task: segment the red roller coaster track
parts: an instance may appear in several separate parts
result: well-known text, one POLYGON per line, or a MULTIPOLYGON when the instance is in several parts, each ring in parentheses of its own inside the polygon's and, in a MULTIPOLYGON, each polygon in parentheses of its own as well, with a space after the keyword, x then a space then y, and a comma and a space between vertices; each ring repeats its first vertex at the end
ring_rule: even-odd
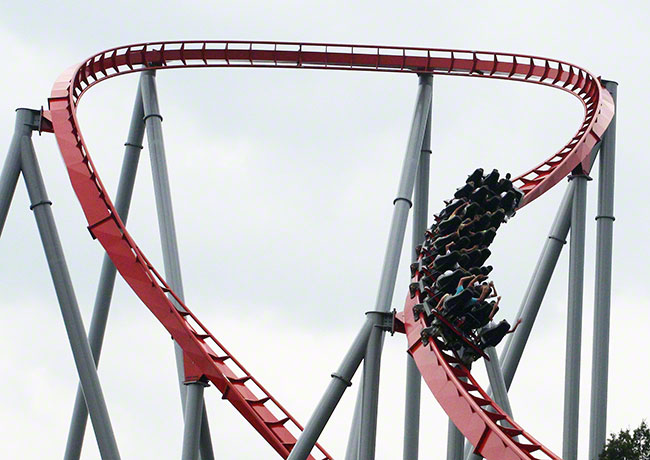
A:
MULTIPOLYGON (((563 90, 577 97, 585 106, 584 120, 574 137, 559 151, 548 159, 515 179, 513 183, 526 193, 521 206, 528 204, 556 184, 584 161, 603 134, 613 116, 613 100, 598 79, 580 67, 560 61, 531 56, 477 51, 307 43, 221 41, 179 41, 138 44, 114 48, 97 54, 64 72, 55 83, 49 101, 49 118, 76 194, 88 221, 91 234, 100 242, 124 279, 183 349, 190 374, 207 377, 280 455, 286 458, 297 441, 288 428, 302 430, 301 426, 221 344, 186 307, 148 260, 128 233, 99 177, 82 136, 76 114, 77 106, 82 95, 92 86, 114 76, 151 69, 198 67, 256 67, 349 70, 436 74, 492 78, 541 84, 563 90), (185 308, 186 312, 176 310, 172 298, 185 308), (264 394, 258 398, 250 387, 264 394)), ((490 399, 465 369, 452 367, 453 359, 439 350, 434 340, 423 346, 419 335, 424 323, 414 318, 410 307, 417 298, 406 302, 405 319, 409 348, 425 380, 443 408, 480 454, 491 460, 532 459, 531 451, 539 451, 554 459, 558 458, 522 430, 511 420, 512 429, 501 427, 496 421, 507 417, 490 399), (512 438, 520 434, 528 443, 519 443, 512 438), (485 407, 492 407, 496 412, 486 412, 485 407)), ((327 459, 332 458, 319 446, 320 453, 327 459)))

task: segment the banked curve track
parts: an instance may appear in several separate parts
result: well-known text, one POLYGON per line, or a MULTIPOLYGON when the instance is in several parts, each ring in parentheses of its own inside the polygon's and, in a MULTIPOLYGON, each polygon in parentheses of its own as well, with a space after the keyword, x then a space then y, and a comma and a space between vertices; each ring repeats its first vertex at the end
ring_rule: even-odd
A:
MULTIPOLYGON (((205 376, 282 457, 286 458, 296 441, 294 433, 303 428, 221 344, 186 307, 144 255, 125 228, 95 168, 82 135, 76 113, 81 96, 91 87, 104 80, 120 75, 152 69, 199 67, 251 67, 321 69, 433 74, 509 80, 539 84, 563 90, 577 97, 584 106, 584 120, 572 139, 554 155, 516 178, 513 183, 526 193, 521 205, 526 205, 547 191, 587 158, 595 144, 599 141, 612 118, 614 109, 611 96, 596 77, 580 67, 556 60, 516 54, 460 50, 280 42, 205 41, 178 41, 136 44, 110 49, 97 54, 65 71, 54 84, 49 101, 49 117, 73 187, 88 222, 90 232, 102 245, 123 278, 183 349, 188 366, 187 375, 205 376), (172 299, 186 310, 177 311, 172 299)), ((453 362, 431 341, 427 347, 418 342, 423 322, 415 319, 407 301, 405 319, 409 348, 428 385, 444 409, 463 433, 476 446, 476 452, 491 460, 524 459, 534 458, 529 451, 542 451, 550 458, 558 458, 511 422, 515 429, 509 431, 495 422, 506 417, 467 372, 451 366, 453 362), (527 439, 529 444, 518 444, 512 437, 519 434, 527 439), (498 414, 482 410, 491 405, 498 414), (468 377, 469 384, 458 377, 468 377)), ((330 455, 318 446, 324 459, 331 459, 330 455)))

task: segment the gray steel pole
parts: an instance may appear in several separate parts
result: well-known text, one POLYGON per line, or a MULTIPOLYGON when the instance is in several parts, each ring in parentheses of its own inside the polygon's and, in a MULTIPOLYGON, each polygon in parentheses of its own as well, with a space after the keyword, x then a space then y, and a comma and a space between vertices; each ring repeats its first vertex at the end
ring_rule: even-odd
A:
MULTIPOLYGON (((122 221, 126 224, 141 150, 144 131, 142 98, 139 87, 138 88, 125 148, 124 157, 115 200, 115 208, 122 221)), ((116 269, 109 257, 105 255, 103 261, 88 337, 95 364, 98 367, 116 276, 116 269)), ((81 453, 88 414, 81 385, 78 388, 64 456, 64 460, 79 460, 81 453)))
MULTIPOLYGON (((590 427, 589 460, 596 460, 605 446, 606 437, 609 345, 610 310, 611 302, 612 245, 614 214, 615 147, 616 139, 616 113, 603 137, 599 168, 597 238, 593 347, 592 360, 592 377, 590 427)), ((616 105, 618 83, 605 80, 605 87, 611 94, 616 105)))
MULTIPOLYGON (((422 243, 427 226, 428 201, 431 130, 431 107, 430 107, 424 134, 414 189, 413 237, 412 241, 413 255, 413 261, 417 258, 415 247, 422 243)), ((418 459, 421 382, 421 376, 412 357, 407 353, 405 419, 403 455, 404 460, 414 460, 418 459)), ((360 386, 357 395, 353 419, 347 446, 345 460, 357 460, 359 455, 359 443, 361 410, 363 397, 363 386, 360 386)))
POLYGON ((571 180, 561 203, 547 239, 536 271, 531 282, 531 288, 528 296, 524 301, 521 317, 522 322, 513 336, 511 344, 502 366, 506 388, 509 388, 511 384, 546 291, 569 230, 575 182, 571 180))
MULTIPOLYGON (((30 207, 34 212, 59 303, 85 398, 89 411, 101 455, 104 460, 120 459, 118 450, 94 361, 75 295, 56 227, 45 187, 35 154, 30 135, 24 135, 21 141, 21 166, 31 203, 30 207)), ((38 116, 36 111, 31 114, 38 116)))
POLYGON ((489 347, 484 350, 491 361, 485 360, 485 365, 493 395, 494 400, 499 406, 503 410, 512 418, 512 411, 507 391, 503 374, 495 347, 489 347))
POLYGON ((203 411, 203 390, 206 385, 199 382, 188 384, 185 416, 182 456, 182 460, 197 460, 199 453, 199 446, 201 415, 203 411))
POLYGON ((461 432, 457 428, 450 418, 448 424, 447 451, 447 460, 462 460, 463 456, 464 443, 465 439, 461 432))
MULTIPOLYGON (((510 336, 501 355, 502 367, 507 388, 509 389, 521 356, 550 280, 570 228, 571 212, 573 203, 574 183, 570 181, 557 212, 551 230, 540 255, 515 320, 522 319, 522 323, 515 333, 510 336), (512 346, 516 342, 516 348, 513 353, 512 346)), ((602 142, 598 142, 591 150, 589 171, 594 164, 602 142)))
MULTIPOLYGON (((517 313, 514 319, 516 321, 522 317, 523 311, 531 291, 532 287, 535 283, 535 280, 540 268, 540 266, 544 257, 546 246, 546 240, 542 250, 539 256, 534 269, 533 274, 530 279, 525 292, 523 296, 517 313)), ((500 362, 503 363, 509 351, 510 347, 514 334, 509 334, 500 356, 500 362)), ((568 193, 568 189, 567 191, 564 193, 568 193)))
MULTIPOLYGON (((539 256, 534 269, 521 302, 520 307, 515 318, 517 320, 523 316, 524 309, 527 304, 530 293, 533 287, 536 283, 536 280, 540 272, 540 268, 546 259, 547 250, 545 244, 542 251, 539 256)), ((500 356, 500 360, 503 364, 505 360, 510 348, 513 337, 517 334, 510 334, 507 339, 500 356)), ((590 170, 594 163, 600 148, 600 142, 597 142, 590 153, 590 170)), ((568 195, 572 192, 567 187, 562 204, 568 199, 568 195)), ((558 214, 561 212, 558 209, 558 214)))
MULTIPOLYGON (((511 335, 505 345, 500 358, 503 377, 506 389, 509 389, 541 304, 563 246, 567 237, 571 222, 571 211, 573 206, 574 182, 570 181, 557 212, 548 237, 541 252, 518 311, 515 321, 522 319, 522 323, 515 333, 511 335)), ((600 146, 600 141, 593 148, 590 154, 590 161, 592 166, 600 146)), ((493 395, 493 388, 488 388, 488 394, 493 395)), ((471 447, 468 443, 465 449, 466 454, 471 447)))
POLYGON ((20 172, 20 152, 21 148, 20 144, 23 136, 31 136, 33 116, 30 110, 18 109, 16 117, 14 132, 3 167, 0 177, 0 236, 3 230, 14 193, 20 172))
MULTIPOLYGON (((144 110, 144 118, 151 160, 154 187, 166 280, 174 292, 184 302, 184 294, 180 264, 169 181, 162 130, 162 118, 159 107, 155 79, 155 70, 144 71, 140 81, 144 110)), ((214 456, 211 443, 206 409, 204 403, 201 415, 201 459, 206 460, 212 460, 214 456)), ((179 345, 174 341, 175 354, 183 414, 185 413, 186 388, 184 384, 184 376, 183 353, 179 345)), ((177 308, 182 309, 180 305, 176 304, 177 308)))
MULTIPOLYGON (((394 210, 375 308, 376 312, 388 312, 391 305, 408 216, 421 149, 431 104, 432 88, 432 76, 428 74, 419 75, 419 88, 406 154, 403 165, 397 197, 394 201, 394 210)), ((383 333, 383 329, 379 327, 372 329, 364 360, 363 398, 360 437, 360 460, 374 460, 375 453, 379 382, 383 333)))
POLYGON ((576 182, 573 199, 571 221, 570 245, 568 306, 567 313, 567 331, 565 373, 564 413, 563 434, 563 452, 562 459, 567 460, 577 460, 579 411, 581 339, 582 321, 584 268, 587 185, 589 177, 585 174, 576 174, 569 179, 576 182))
MULTIPOLYGON (((505 387, 509 389, 541 304, 563 246, 565 242, 571 223, 571 214, 573 206, 575 181, 571 181, 566 190, 547 239, 541 252, 521 304, 515 320, 522 319, 522 323, 515 333, 510 336, 501 355, 501 366, 505 387)), ((590 169, 593 165, 600 147, 600 141, 592 149, 590 156, 590 169)), ((468 442, 465 450, 466 454, 471 447, 468 442)), ((488 388, 488 394, 493 395, 493 388, 488 388)))
MULTIPOLYGON (((431 149, 431 126, 432 110, 430 106, 423 139, 415 184, 414 199, 412 248, 413 248, 412 261, 418 260, 415 249, 418 245, 422 244, 427 227, 429 179, 429 169, 431 149)), ((420 402, 421 392, 421 375, 413 358, 407 352, 406 367, 406 384, 405 407, 403 460, 417 460, 419 447, 420 402)))
MULTIPOLYGON (((490 360, 484 360, 488 377, 493 394, 493 398, 497 405, 512 418, 512 411, 500 364, 498 355, 494 347, 487 347, 485 351, 490 360)), ((464 457, 468 460, 479 460, 483 457, 473 453, 473 446, 468 442, 465 443, 464 457)))
MULTIPOLYGON (((346 449, 345 460, 358 460, 359 454, 360 419, 361 415, 363 396, 363 386, 360 385, 357 392, 357 397, 355 403, 355 407, 346 449)), ((361 382, 363 379, 362 375, 361 382)))
MULTIPOLYGON (((515 321, 522 319, 522 323, 506 344, 501 356, 501 366, 505 387, 509 389, 543 299, 569 230, 574 188, 574 183, 570 182, 564 195, 547 239, 540 255, 519 309, 515 321)), ((479 458, 469 456, 472 448, 471 444, 467 443, 464 450, 465 456, 471 459, 479 458)), ((491 386, 488 390, 488 394, 492 395, 494 390, 491 386)))
POLYGON ((331 375, 332 379, 319 403, 304 428, 287 460, 305 460, 308 456, 346 389, 352 385, 351 381, 364 356, 371 331, 375 325, 375 317, 379 315, 369 315, 336 372, 331 375))

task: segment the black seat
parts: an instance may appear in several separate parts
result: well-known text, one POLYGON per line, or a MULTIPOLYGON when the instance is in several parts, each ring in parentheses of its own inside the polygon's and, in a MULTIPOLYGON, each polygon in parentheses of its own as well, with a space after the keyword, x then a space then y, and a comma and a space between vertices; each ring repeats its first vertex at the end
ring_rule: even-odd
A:
POLYGON ((493 269, 493 268, 490 264, 489 266, 485 266, 479 267, 480 266, 470 267, 469 272, 473 275, 482 275, 487 276, 493 269))
POLYGON ((452 213, 460 206, 466 201, 462 199, 455 199, 442 210, 439 215, 441 219, 443 219, 447 217, 452 213))
POLYGON ((482 266, 487 260, 490 256, 491 252, 489 248, 483 248, 478 250, 478 254, 477 255, 472 261, 472 265, 475 266, 482 266))
POLYGON ((479 204, 480 205, 484 205, 485 201, 488 197, 492 195, 492 193, 488 187, 484 185, 484 186, 479 187, 472 192, 470 196, 470 200, 479 204))
POLYGON ((483 178, 483 185, 484 185, 495 191, 497 187, 499 179, 499 174, 498 170, 494 169, 488 175, 483 178))
POLYGON ((487 247, 482 249, 476 249, 467 253, 463 254, 458 260, 458 264, 462 267, 469 270, 472 267, 479 267, 483 265, 483 264, 491 254, 491 252, 487 247))
POLYGON ((462 220, 459 216, 454 216, 439 223, 437 227, 439 236, 443 236, 447 235, 456 231, 462 220))
POLYGON ((505 177, 499 180, 499 181, 496 188, 497 188, 497 193, 502 193, 510 191, 513 188, 512 183, 510 180, 511 176, 508 172, 505 177))
POLYGON ((466 183, 465 185, 457 189, 454 195, 455 198, 467 198, 471 195, 475 188, 473 184, 471 183, 466 183))
POLYGON ((479 328, 480 323, 471 310, 470 312, 466 312, 463 316, 463 321, 459 328, 463 333, 468 333, 475 329, 479 328))
POLYGON ((486 230, 491 227, 492 220, 491 218, 492 214, 487 213, 480 216, 480 218, 471 225, 471 230, 475 233, 480 232, 486 230))
POLYGON ((459 293, 451 296, 446 299, 443 304, 443 315, 450 317, 455 317, 460 315, 463 310, 467 307, 469 303, 472 298, 472 293, 469 289, 464 289, 459 293))
POLYGON ((470 183, 471 182, 474 184, 479 186, 482 185, 482 182, 484 171, 482 168, 477 168, 472 174, 467 177, 466 183, 470 183))
POLYGON ((459 281, 462 277, 467 275, 467 271, 460 268, 450 273, 441 275, 436 282, 436 287, 441 291, 447 293, 451 293, 455 292, 457 286, 459 281))
POLYGON ((494 347, 498 345, 508 332, 510 329, 510 324, 506 320, 502 320, 496 326, 483 331, 482 330, 481 336, 481 340, 480 347, 483 349, 490 347, 494 347))
POLYGON ((467 237, 470 241, 470 243, 469 247, 472 247, 481 245, 483 240, 483 232, 475 232, 477 233, 473 233, 467 237))
POLYGON ((479 203, 475 202, 471 202, 464 210, 464 215, 463 213, 464 218, 468 218, 471 219, 475 217, 477 215, 484 213, 484 210, 479 203))
POLYGON ((514 210, 515 206, 515 202, 517 198, 517 194, 513 190, 505 192, 500 202, 500 208, 503 209, 506 214, 511 215, 514 210))
POLYGON ((490 227, 493 227, 498 228, 499 225, 504 222, 506 215, 506 213, 501 209, 499 209, 494 212, 490 214, 489 215, 489 219, 491 224, 490 227))
POLYGON ((478 329, 483 327, 487 325, 490 321, 489 316, 494 306, 494 302, 484 301, 479 304, 475 305, 470 312, 473 316, 477 323, 474 329, 478 329))
POLYGON ((489 229, 479 232, 475 233, 470 239, 470 243, 473 247, 473 245, 478 245, 484 247, 489 246, 493 241, 497 231, 493 228, 487 228, 489 229))
POLYGON ((451 233, 445 236, 436 238, 433 243, 433 246, 436 251, 444 250, 446 246, 457 238, 457 234, 451 233))
POLYGON ((440 272, 443 272, 449 269, 453 268, 458 261, 461 255, 460 251, 452 251, 447 254, 437 256, 434 260, 433 265, 433 269, 440 272))
POLYGON ((500 196, 491 196, 486 199, 484 205, 485 210, 490 212, 494 212, 502 206, 502 200, 500 196))

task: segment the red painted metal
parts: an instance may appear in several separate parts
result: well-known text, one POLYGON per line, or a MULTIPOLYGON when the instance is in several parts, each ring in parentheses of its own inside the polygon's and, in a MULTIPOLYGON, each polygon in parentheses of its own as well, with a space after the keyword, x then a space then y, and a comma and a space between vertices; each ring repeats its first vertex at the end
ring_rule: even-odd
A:
MULTIPOLYGON (((88 89, 101 81, 120 75, 151 69, 207 67, 262 67, 426 73, 500 79, 535 83, 560 89, 576 96, 585 107, 585 118, 575 136, 559 152, 512 181, 526 193, 521 206, 529 203, 552 187, 584 160, 603 134, 613 115, 613 100, 597 78, 577 66, 555 60, 523 55, 475 51, 332 44, 245 41, 179 41, 135 44, 111 49, 97 54, 64 72, 56 81, 51 92, 49 117, 73 186, 89 225, 90 232, 102 245, 124 279, 180 345, 191 362, 192 379, 206 376, 279 454, 286 458, 296 441, 287 426, 303 429, 277 401, 261 386, 184 305, 142 253, 120 219, 99 177, 82 136, 76 114, 79 99, 88 89), (187 312, 177 311, 169 297, 183 305, 187 312), (265 397, 257 398, 248 386, 255 386, 265 397)), ((520 447, 490 420, 496 416, 484 413, 466 386, 450 368, 446 357, 434 346, 425 347, 410 340, 410 349, 434 394, 462 431, 485 457, 495 459, 521 458, 526 448, 520 447)), ((413 313, 407 309, 405 316, 406 331, 418 336, 419 323, 414 322, 413 313)), ((331 458, 322 448, 317 446, 326 460, 331 458)), ((489 400, 479 387, 481 398, 489 400)))
MULTIPOLYGON (((520 459, 524 460, 543 459, 562 460, 527 433, 506 414, 488 395, 479 385, 464 365, 454 356, 442 351, 438 338, 429 338, 426 346, 421 339, 421 332, 426 326, 423 313, 414 318, 413 307, 421 301, 419 292, 412 298, 407 294, 403 318, 408 342, 408 351, 413 357, 425 381, 441 406, 449 416, 456 426, 475 448, 474 452, 489 460, 520 459), (501 421, 509 423, 510 427, 499 425, 501 421), (517 435, 524 441, 516 439, 517 435), (530 453, 535 451, 535 457, 530 453)), ((418 274, 412 279, 416 283, 418 274)))

